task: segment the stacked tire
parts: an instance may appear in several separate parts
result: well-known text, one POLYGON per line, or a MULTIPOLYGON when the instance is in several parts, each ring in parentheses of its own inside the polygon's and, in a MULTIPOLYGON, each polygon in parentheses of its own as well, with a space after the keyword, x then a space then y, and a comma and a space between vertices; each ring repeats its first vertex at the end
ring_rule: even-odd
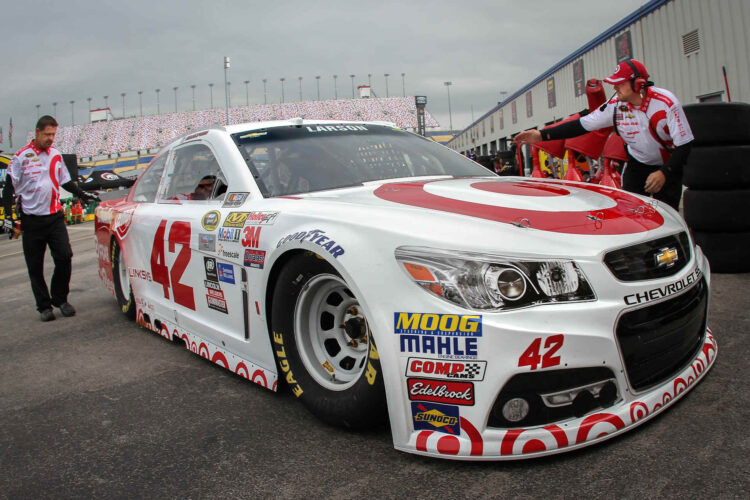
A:
POLYGON ((724 273, 750 272, 750 103, 699 103, 684 106, 684 109, 695 138, 692 149, 684 169, 683 184, 688 187, 683 196, 684 216, 696 243, 701 246, 710 263, 713 272, 724 273))

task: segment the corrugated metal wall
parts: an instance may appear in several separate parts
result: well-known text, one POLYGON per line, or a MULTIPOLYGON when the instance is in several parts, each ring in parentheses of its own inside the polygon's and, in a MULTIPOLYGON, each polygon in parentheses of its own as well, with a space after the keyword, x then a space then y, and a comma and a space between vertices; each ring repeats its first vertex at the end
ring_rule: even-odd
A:
MULTIPOLYGON (((723 101, 728 101, 722 68, 726 68, 730 96, 732 101, 750 102, 750 0, 673 0, 627 25, 580 56, 584 66, 584 81, 590 78, 603 78, 611 74, 617 64, 615 39, 621 34, 629 31, 634 58, 644 62, 656 86, 672 90, 683 104, 698 102, 700 98, 715 95, 723 101), (688 48, 695 49, 695 29, 697 33, 698 50, 686 54, 682 36, 690 34, 688 48)), ((585 94, 575 97, 572 61, 544 77, 529 89, 490 111, 465 130, 448 145, 458 151, 469 151, 474 145, 481 153, 496 151, 499 140, 529 128, 543 127, 545 123, 568 116, 588 106, 585 94), (554 76, 556 104, 553 108, 548 108, 547 80, 554 76), (532 94, 532 116, 527 118, 526 91, 532 94), (512 123, 512 101, 516 102, 518 121, 512 123), (490 115, 494 116, 494 133, 490 132, 490 115), (499 116, 502 109, 504 126, 500 129, 499 116)), ((605 91, 612 96, 612 86, 605 84, 605 91)))

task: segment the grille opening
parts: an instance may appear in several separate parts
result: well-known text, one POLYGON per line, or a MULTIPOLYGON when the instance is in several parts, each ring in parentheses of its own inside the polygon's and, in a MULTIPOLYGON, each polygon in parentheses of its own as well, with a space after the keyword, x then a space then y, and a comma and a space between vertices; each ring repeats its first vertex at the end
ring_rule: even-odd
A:
POLYGON ((608 252, 604 258, 604 262, 615 277, 622 281, 638 281, 662 278, 676 274, 686 266, 690 260, 692 255, 687 233, 683 232, 678 234, 669 236, 608 252), (671 265, 659 265, 657 257, 665 249, 674 249, 677 253, 677 257, 671 265))

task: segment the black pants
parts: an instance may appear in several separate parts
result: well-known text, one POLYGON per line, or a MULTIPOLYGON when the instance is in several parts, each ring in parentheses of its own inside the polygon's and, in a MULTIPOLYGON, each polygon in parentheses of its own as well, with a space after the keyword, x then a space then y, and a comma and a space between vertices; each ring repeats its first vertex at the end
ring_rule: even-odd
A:
MULTIPOLYGON (((653 166, 644 164, 638 161, 628 154, 628 162, 625 168, 622 176, 623 186, 624 190, 647 196, 651 196, 651 194, 646 192, 644 187, 648 176, 652 173, 658 170, 661 166, 653 166)), ((665 184, 659 192, 652 194, 655 199, 665 202, 676 210, 679 210, 679 205, 682 194, 682 185, 681 178, 673 176, 667 176, 665 184)))
POLYGON ((23 250, 31 283, 31 287, 36 301, 37 310, 42 311, 53 306, 60 306, 67 301, 72 268, 72 251, 67 230, 65 224, 63 212, 59 212, 55 214, 41 216, 22 214, 21 221, 23 250), (44 277, 44 259, 47 245, 49 246, 55 266, 51 282, 51 296, 44 277))

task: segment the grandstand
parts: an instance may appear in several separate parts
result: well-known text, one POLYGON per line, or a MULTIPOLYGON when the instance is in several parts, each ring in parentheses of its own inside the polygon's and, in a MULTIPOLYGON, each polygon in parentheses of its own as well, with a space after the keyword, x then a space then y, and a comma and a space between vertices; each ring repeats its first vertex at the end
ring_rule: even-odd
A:
MULTIPOLYGON (((93 159, 112 158, 152 153, 175 137, 187 132, 215 124, 226 125, 226 113, 223 108, 197 111, 172 113, 107 121, 99 121, 85 125, 63 126, 59 128, 56 145, 62 153, 76 154, 79 160, 87 161, 94 167, 93 159)), ((389 97, 387 98, 343 99, 322 101, 290 102, 278 104, 243 106, 229 108, 229 124, 275 120, 282 120, 297 117, 312 120, 342 120, 389 121, 404 129, 417 129, 415 97, 389 97)), ((440 126, 429 113, 425 112, 425 124, 428 129, 440 126)), ((105 164, 99 161, 95 168, 107 166, 111 170, 115 165, 111 162, 105 164)))

